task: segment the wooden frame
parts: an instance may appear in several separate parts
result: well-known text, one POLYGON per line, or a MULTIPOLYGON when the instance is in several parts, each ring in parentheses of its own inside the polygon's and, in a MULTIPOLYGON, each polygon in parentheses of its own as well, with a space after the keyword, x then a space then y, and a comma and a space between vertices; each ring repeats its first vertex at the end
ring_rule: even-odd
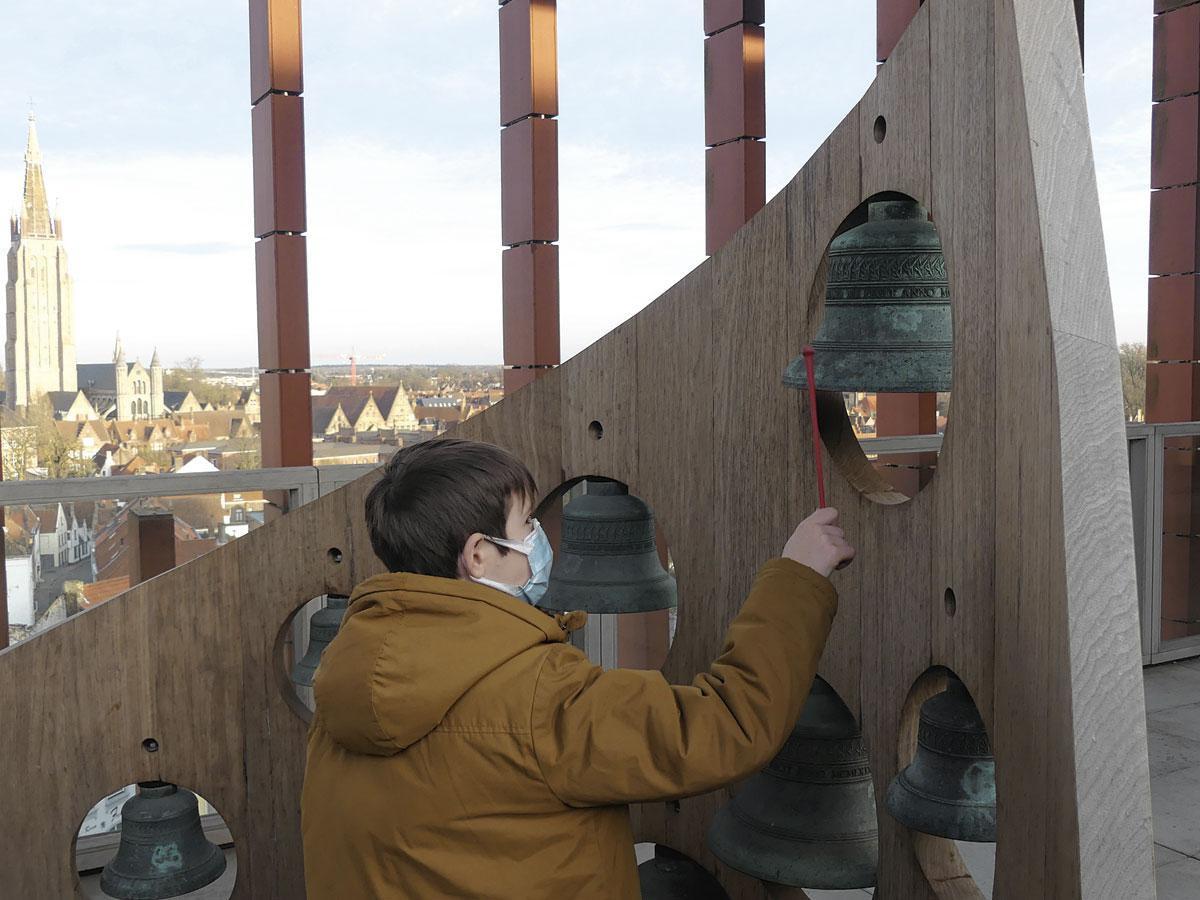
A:
MULTIPOLYGON (((838 579, 842 604, 820 671, 861 719, 879 799, 908 752, 916 709, 945 666, 966 682, 988 727, 997 760, 999 816, 995 898, 1153 898, 1152 843, 1128 473, 1111 311, 1072 0, 928 0, 860 103, 784 190, 718 252, 636 316, 565 364, 459 428, 458 433, 508 446, 527 461, 545 491, 585 474, 618 478, 650 504, 671 538, 680 586, 679 628, 664 672, 683 682, 710 662, 760 563, 777 550, 817 497, 803 396, 780 385, 786 363, 813 337, 822 313, 821 263, 828 242, 848 212, 880 190, 901 190, 928 205, 943 237, 954 300, 956 408, 933 481, 909 503, 878 504, 835 475, 830 495, 861 555, 838 579), (957 594, 957 613, 948 616, 941 598, 947 586, 957 594), (887 137, 876 142, 874 123, 882 115, 887 137)), ((361 522, 368 477, 0 655, 0 788, 15 806, 0 822, 0 896, 69 896, 73 886, 72 834, 94 800, 131 781, 162 777, 203 793, 228 821, 238 854, 237 898, 295 898, 303 894, 298 807, 306 728, 291 706, 278 648, 291 613, 317 594, 343 592, 377 569, 361 522)), ((914 837, 880 806, 879 899, 975 896, 946 841, 914 837)), ((637 810, 638 838, 668 844, 712 866, 735 898, 762 897, 765 887, 718 866, 703 844, 707 823, 726 796, 720 793, 637 810)))

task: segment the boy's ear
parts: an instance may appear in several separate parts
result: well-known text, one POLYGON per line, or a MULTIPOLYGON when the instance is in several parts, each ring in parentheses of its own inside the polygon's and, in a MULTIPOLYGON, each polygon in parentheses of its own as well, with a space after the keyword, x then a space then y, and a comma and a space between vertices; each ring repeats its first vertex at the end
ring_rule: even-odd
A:
POLYGON ((478 532, 470 535, 465 544, 459 562, 460 576, 475 578, 484 577, 485 560, 484 551, 484 546, 487 542, 483 534, 478 532))

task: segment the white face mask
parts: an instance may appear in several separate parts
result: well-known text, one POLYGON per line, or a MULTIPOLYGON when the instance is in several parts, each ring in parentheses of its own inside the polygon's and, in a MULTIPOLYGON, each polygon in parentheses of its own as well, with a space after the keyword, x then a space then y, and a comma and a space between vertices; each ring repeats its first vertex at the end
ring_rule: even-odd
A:
POLYGON ((491 579, 470 577, 472 581, 492 587, 537 606, 546 593, 553 560, 553 550, 538 520, 533 519, 531 532, 521 541, 485 536, 488 541, 494 544, 523 554, 528 558, 531 572, 530 579, 523 585, 509 585, 491 579))

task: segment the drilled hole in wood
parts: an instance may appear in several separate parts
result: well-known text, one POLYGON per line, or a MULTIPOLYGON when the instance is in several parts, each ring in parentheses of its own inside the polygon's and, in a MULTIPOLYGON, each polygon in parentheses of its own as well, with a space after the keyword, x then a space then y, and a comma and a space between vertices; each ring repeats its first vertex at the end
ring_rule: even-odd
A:
POLYGON ((78 874, 75 898, 118 897, 198 897, 225 900, 233 895, 237 870, 234 842, 230 829, 220 812, 200 794, 168 781, 149 781, 123 786, 88 808, 72 837, 75 869, 78 874))
POLYGON ((949 617, 953 617, 956 613, 957 602, 955 594, 951 588, 947 588, 944 595, 944 604, 946 613, 949 617))
POLYGON ((343 556, 342 551, 338 548, 334 547, 327 550, 327 555, 330 561, 335 564, 340 564, 343 560, 343 556))
POLYGON ((602 439, 604 434, 604 429, 602 423, 594 419, 588 426, 588 432, 590 437, 596 440, 602 439))
POLYGON ((874 120, 873 133, 875 142, 879 144, 883 142, 886 136, 887 128, 887 123, 885 117, 881 115, 874 120))
MULTIPOLYGON (((953 330, 949 276, 939 234, 926 209, 916 199, 895 191, 870 196, 846 218, 835 234, 812 282, 807 308, 824 311, 810 338, 817 393, 818 426, 825 448, 839 472, 861 493, 881 504, 898 504, 912 498, 934 479, 948 422, 951 393, 953 330)), ((807 365, 799 345, 783 381, 800 392, 799 414, 806 426, 809 420, 807 365)), ((839 504, 834 486, 830 503, 839 504)), ((806 470, 815 475, 811 461, 806 470)))
POLYGON ((145 751, 149 753, 153 753, 159 751, 159 744, 157 740, 153 738, 147 738, 142 741, 142 746, 145 751))

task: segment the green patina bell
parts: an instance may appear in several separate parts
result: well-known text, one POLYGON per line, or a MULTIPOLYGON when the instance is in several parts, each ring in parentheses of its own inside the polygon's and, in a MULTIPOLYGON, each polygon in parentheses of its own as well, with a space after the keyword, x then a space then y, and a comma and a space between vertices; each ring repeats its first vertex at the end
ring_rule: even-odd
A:
POLYGON ((311 686, 322 654, 339 630, 348 602, 346 597, 330 595, 327 599, 327 606, 310 616, 310 636, 308 649, 301 659, 296 662, 292 671, 292 681, 299 686, 311 686))
POLYGON ((588 481, 587 492, 568 502, 563 512, 561 542, 552 567, 546 595, 539 607, 556 611, 582 610, 591 613, 638 613, 674 607, 677 602, 676 580, 663 568, 656 549, 654 519, 647 505, 639 498, 631 496, 624 485, 613 481, 588 481))
POLYGON ((728 804, 716 813, 707 835, 708 845, 715 855, 732 868, 767 882, 813 889, 840 890, 875 886, 878 860, 877 816, 869 763, 860 729, 850 711, 827 683, 817 677, 795 728, 781 751, 763 771, 747 780, 728 804))
MULTIPOLYGON (((913 200, 886 200, 869 203, 868 221, 843 233, 831 242, 828 253, 828 274, 824 317, 813 342, 816 385, 821 390, 849 392, 943 392, 951 390, 952 328, 949 285, 940 239, 923 206, 913 200)), ((808 389, 804 360, 800 355, 788 366, 783 383, 801 389, 808 389)))
POLYGON ((638 866, 639 881, 643 900, 729 900, 728 895, 713 874, 688 857, 661 845, 655 845, 655 857, 638 866))
POLYGON ((225 872, 226 860, 223 851, 204 836, 195 795, 172 784, 156 781, 139 783, 137 795, 128 800, 123 807, 120 840, 117 854, 102 871, 100 885, 104 893, 119 900, 157 900, 179 896, 198 890, 218 879, 225 872))
POLYGON ((911 829, 933 835, 970 842, 996 842, 996 802, 995 765, 986 728, 966 688, 958 678, 951 676, 946 690, 927 700, 920 709, 917 750, 913 762, 896 776, 888 787, 885 804, 894 818, 911 829))

